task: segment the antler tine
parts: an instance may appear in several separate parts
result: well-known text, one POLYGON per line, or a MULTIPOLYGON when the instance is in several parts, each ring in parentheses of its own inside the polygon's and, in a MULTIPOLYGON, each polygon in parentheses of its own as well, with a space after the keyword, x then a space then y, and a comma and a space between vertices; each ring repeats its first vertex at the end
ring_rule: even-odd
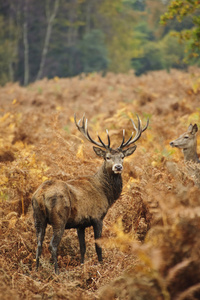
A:
MULTIPOLYGON (((128 140, 124 143, 125 137, 125 130, 123 130, 123 137, 121 145, 117 148, 120 149, 121 149, 129 145, 133 137, 134 132, 132 132, 132 134, 128 140)), ((138 122, 138 129, 135 125, 134 121, 131 119, 132 124, 136 132, 136 134, 134 139, 134 141, 136 137, 137 138, 140 131, 141 123, 140 119, 139 118, 137 114, 138 122)))
POLYGON ((149 119, 148 117, 147 122, 145 126, 142 130, 143 133, 148 127, 149 123, 149 119))
MULTIPOLYGON (((76 115, 75 113, 74 115, 74 120, 76 125, 78 129, 83 135, 84 137, 92 143, 102 148, 102 147, 107 149, 108 148, 110 147, 110 138, 108 137, 108 146, 104 144, 99 135, 98 136, 100 143, 93 140, 89 134, 88 129, 87 123, 88 125, 88 119, 85 119, 85 113, 82 118, 82 119, 79 120, 77 124, 76 115), (82 120, 82 127, 80 124, 82 120)), ((106 134, 108 135, 108 133, 106 134)))
POLYGON ((123 136, 121 145, 117 148, 119 149, 123 149, 121 148, 126 147, 124 145, 129 142, 132 138, 133 136, 133 131, 131 137, 128 139, 126 143, 124 143, 125 139, 125 129, 123 129, 123 136))
POLYGON ((149 119, 148 119, 146 124, 144 128, 142 128, 141 121, 139 118, 140 117, 136 114, 138 121, 138 129, 136 126, 133 120, 131 118, 131 121, 135 131, 136 131, 135 137, 133 139, 133 131, 131 137, 124 143, 125 138, 124 136, 125 130, 123 130, 123 139, 121 144, 119 148, 117 149, 121 149, 130 145, 136 142, 141 136, 142 132, 144 132, 147 128, 149 124, 149 119))
POLYGON ((109 149, 110 147, 110 139, 109 135, 108 130, 106 130, 108 142, 108 145, 105 145, 105 144, 102 140, 98 134, 98 137, 99 141, 100 141, 104 148, 109 149))
POLYGON ((124 143, 125 139, 125 129, 123 129, 123 133, 122 142, 120 146, 119 145, 118 149, 121 149, 124 143))
POLYGON ((103 147, 107 149, 107 147, 102 140, 98 134, 98 138, 101 144, 102 144, 101 147, 103 146, 103 147))
POLYGON ((106 129, 107 136, 108 142, 108 146, 106 147, 110 148, 110 138, 108 130, 106 129))

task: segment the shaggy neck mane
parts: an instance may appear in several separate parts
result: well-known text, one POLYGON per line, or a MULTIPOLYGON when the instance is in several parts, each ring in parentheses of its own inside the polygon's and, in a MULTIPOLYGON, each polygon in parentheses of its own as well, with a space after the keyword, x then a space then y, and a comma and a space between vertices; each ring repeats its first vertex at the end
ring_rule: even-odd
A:
POLYGON ((122 191, 123 184, 122 182, 122 178, 121 174, 114 174, 112 171, 110 174, 106 168, 104 163, 100 168, 96 174, 96 175, 98 179, 102 185, 102 188, 108 200, 109 206, 111 206, 119 197, 122 191))

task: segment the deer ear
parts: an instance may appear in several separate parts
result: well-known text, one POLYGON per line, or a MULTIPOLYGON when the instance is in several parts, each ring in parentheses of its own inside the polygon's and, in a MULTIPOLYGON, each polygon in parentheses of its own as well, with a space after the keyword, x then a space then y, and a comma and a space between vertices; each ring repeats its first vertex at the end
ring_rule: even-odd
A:
POLYGON ((134 146, 133 146, 129 148, 127 148, 127 149, 122 151, 125 157, 128 156, 129 156, 133 154, 137 147, 135 144, 134 146))
POLYGON ((191 133, 192 133, 193 127, 193 125, 191 123, 188 128, 188 132, 191 133))
POLYGON ((106 153, 106 151, 102 150, 102 149, 97 147, 93 147, 93 149, 96 154, 97 155, 104 158, 106 153))
POLYGON ((190 133, 195 134, 198 130, 197 124, 194 124, 192 130, 192 132, 190 133))
POLYGON ((195 134, 198 130, 197 124, 192 125, 191 123, 188 128, 188 132, 192 134, 195 134))

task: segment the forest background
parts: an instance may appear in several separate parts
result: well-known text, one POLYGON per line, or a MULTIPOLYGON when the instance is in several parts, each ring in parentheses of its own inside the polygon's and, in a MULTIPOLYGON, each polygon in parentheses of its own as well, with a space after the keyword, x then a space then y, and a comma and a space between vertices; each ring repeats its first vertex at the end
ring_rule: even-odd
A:
POLYGON ((196 19, 196 26, 199 27, 198 12, 199 1, 171 1, 173 5, 171 14, 162 18, 163 25, 167 19, 173 19, 162 27, 160 19, 166 13, 170 0, 47 0, 43 1, 25 0, 6 1, 0 0, 0 84, 17 81, 24 85, 42 78, 65 77, 69 77, 84 73, 109 71, 117 73, 126 72, 133 68, 137 76, 148 71, 165 69, 169 71, 172 68, 185 69, 190 65, 200 65, 200 60, 197 52, 190 57, 191 36, 187 33, 194 28, 196 19), (178 18, 173 18, 173 11, 181 10, 183 20, 179 14, 178 18), (177 39, 176 33, 186 41, 183 46, 182 39, 177 39))

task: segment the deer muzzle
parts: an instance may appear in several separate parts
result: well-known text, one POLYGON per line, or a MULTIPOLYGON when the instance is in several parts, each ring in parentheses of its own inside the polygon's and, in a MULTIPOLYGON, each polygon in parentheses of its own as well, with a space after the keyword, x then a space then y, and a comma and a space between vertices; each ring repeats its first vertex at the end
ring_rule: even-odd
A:
POLYGON ((115 174, 118 174, 122 172, 123 168, 124 167, 120 164, 114 164, 112 170, 115 174))
POLYGON ((176 147, 175 143, 174 142, 173 140, 171 143, 170 141, 170 146, 172 147, 176 147))

